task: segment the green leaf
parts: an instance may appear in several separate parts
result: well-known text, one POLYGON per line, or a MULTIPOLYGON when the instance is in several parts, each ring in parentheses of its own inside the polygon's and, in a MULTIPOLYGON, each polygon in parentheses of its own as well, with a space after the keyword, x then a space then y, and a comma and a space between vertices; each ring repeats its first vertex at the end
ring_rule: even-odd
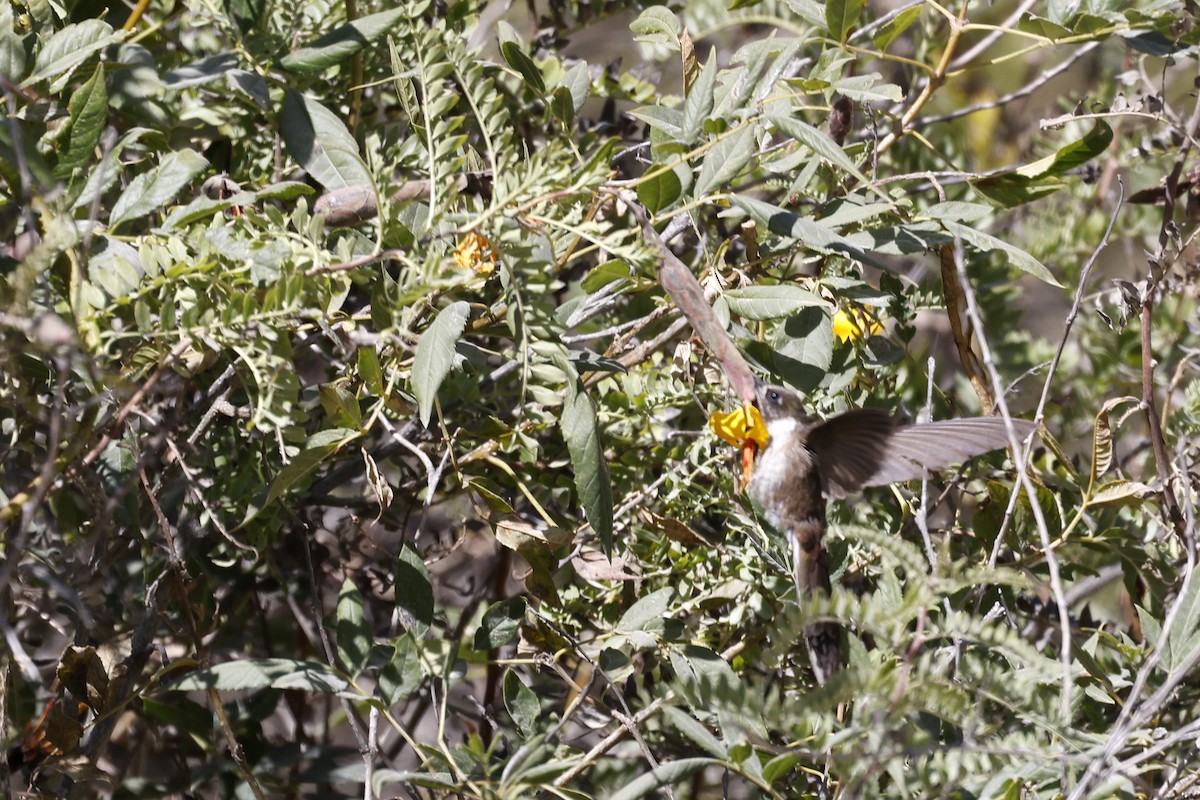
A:
POLYGON ((689 758, 664 763, 647 773, 641 775, 625 785, 621 790, 609 796, 608 800, 636 800, 663 786, 675 784, 710 765, 721 763, 717 760, 709 758, 689 758))
POLYGON ((1089 161, 1104 152, 1112 142, 1113 136, 1111 128, 1099 120, 1087 135, 1058 149, 1054 154, 1011 171, 971 181, 971 185, 990 200, 1004 207, 1009 208, 1038 199, 1066 186, 1061 176, 1089 161))
POLYGON ((1011 265, 1051 285, 1058 287, 1062 286, 1043 264, 1027 252, 1002 240, 956 222, 946 220, 942 223, 951 234, 959 236, 964 242, 981 251, 998 251, 1004 254, 1011 265))
MULTIPOLYGON (((346 443, 360 436, 358 431, 340 428, 335 428, 319 432, 309 439, 304 449, 276 475, 270 486, 262 508, 267 507, 285 494, 294 486, 310 475, 327 459, 346 443)), ((249 508, 242 526, 255 517, 261 508, 249 508)))
POLYGON ((748 124, 721 138, 705 156, 697 177, 693 193, 697 197, 702 197, 714 190, 727 188, 732 179, 739 174, 755 155, 757 143, 754 126, 748 124))
POLYGON ((210 218, 214 215, 234 206, 249 204, 255 196, 251 193, 242 192, 236 195, 221 199, 210 198, 202 195, 198 196, 186 205, 173 208, 164 220, 161 226, 162 230, 170 230, 183 227, 202 219, 210 218))
POLYGON ((858 168, 854 162, 838 144, 827 134, 795 117, 775 115, 767 117, 771 123, 782 132, 810 149, 813 153, 854 177, 861 183, 870 187, 872 183, 858 168))
POLYGON ((200 691, 211 689, 222 691, 252 690, 269 687, 278 689, 301 690, 313 693, 331 694, 343 691, 349 686, 348 682, 328 667, 320 663, 283 658, 254 658, 228 662, 193 671, 165 688, 174 691, 200 691))
POLYGON ((201 739, 211 735, 213 728, 213 714, 210 709, 186 697, 180 696, 172 696, 168 704, 144 694, 139 697, 139 703, 142 712, 201 739))
POLYGON ((399 21, 419 15, 420 11, 413 11, 408 5, 367 15, 345 23, 318 38, 310 44, 301 47, 283 57, 279 63, 284 69, 304 73, 320 72, 347 59, 384 35, 399 21))
POLYGON ((545 83, 540 70, 533 60, 524 50, 524 46, 514 28, 504 20, 499 20, 498 25, 498 33, 501 53, 510 67, 520 75, 528 86, 540 95, 545 95, 546 91, 545 83))
POLYGON ((792 771, 795 766, 805 760, 802 755, 795 753, 782 753, 769 760, 763 767, 763 779, 769 784, 773 783, 792 771))
POLYGON ((352 580, 346 577, 340 591, 336 611, 337 650, 339 658, 353 675, 360 673, 366 665, 373 643, 373 635, 370 627, 364 616, 363 597, 352 580))
POLYGON ((1126 505, 1140 501, 1155 492, 1153 488, 1143 483, 1133 480, 1117 479, 1098 487, 1087 499, 1087 507, 1099 506, 1126 505))
POLYGON ((608 469, 601 444, 596 413, 591 400, 577 383, 571 383, 563 406, 560 423, 567 446, 581 505, 606 554, 611 554, 613 525, 613 507, 612 490, 608 469))
POLYGON ((22 39, 13 29, 13 13, 11 4, 7 4, 0 8, 0 75, 9 81, 15 83, 21 80, 25 73, 27 64, 27 54, 22 39))
MULTIPOLYGON (((1186 663, 1200 645, 1200 576, 1192 574, 1176 601, 1178 609, 1172 625, 1167 633, 1166 640, 1162 645, 1162 658, 1158 665, 1170 674, 1186 663)), ((1153 626, 1156 640, 1161 637, 1162 624, 1156 620, 1153 626)), ((1157 641, 1153 641, 1154 646, 1159 646, 1157 641)), ((1146 638, 1150 639, 1148 629, 1146 638)))
POLYGON ((675 594, 675 587, 667 586, 641 598, 628 608, 614 629, 621 632, 654 631, 661 631, 675 594))
POLYGON ((580 61, 573 66, 563 74, 559 81, 559 88, 566 88, 570 94, 573 116, 578 114, 589 96, 591 88, 591 79, 586 62, 580 61))
POLYGON ((825 22, 831 38, 838 42, 845 42, 865 9, 866 0, 828 0, 825 4, 825 22))
POLYGON ((520 627, 526 613, 526 602, 523 596, 513 596, 490 606, 483 617, 474 639, 475 650, 486 651, 493 650, 516 641, 519 635, 520 627))
POLYGON ((876 47, 881 51, 885 51, 888 45, 894 41, 910 27, 920 17, 923 6, 919 5, 914 5, 902 11, 877 30, 872 39, 876 47))
POLYGON ((552 113, 562 124, 565 129, 569 129, 574 125, 575 113, 573 105, 573 99, 569 89, 559 85, 554 90, 551 96, 550 105, 552 113))
POLYGON ((664 715, 674 728, 714 757, 723 759, 728 758, 727 748, 709 731, 707 727, 681 708, 668 705, 663 707, 664 715))
POLYGON ((655 169, 649 177, 644 177, 637 185, 637 196, 642 203, 652 215, 667 208, 677 201, 682 194, 683 187, 675 170, 663 170, 655 169))
POLYGON ((627 281, 632 278, 630 266, 626 262, 619 260, 609 260, 599 264, 590 271, 580 284, 580 288, 586 293, 591 294, 616 281, 627 281))
POLYGON ((1082 138, 1059 148, 1054 155, 1017 169, 1017 174, 1033 178, 1048 175, 1061 175, 1075 169, 1106 151, 1113 140, 1113 131, 1104 121, 1097 121, 1091 130, 1082 138))
POLYGON ((994 210, 985 204, 973 203, 961 201, 949 201, 935 204, 922 212, 921 216, 944 221, 969 222, 977 221, 991 214, 994 210))
MULTIPOLYGON (((54 33, 39 50, 36 57, 33 72, 20 84, 23 89, 47 78, 67 78, 72 70, 98 51, 120 40, 124 35, 115 35, 111 26, 99 19, 89 19, 78 23, 71 24, 54 33)), ((51 92, 62 91, 61 80, 51 82, 51 92)))
POLYGON ((716 49, 712 47, 704 67, 688 93, 684 106, 681 141, 685 144, 691 145, 698 139, 703 130, 703 126, 712 113, 718 61, 716 49))
POLYGON ((416 642, 411 634, 404 634, 396 640, 393 658, 380 671, 378 685, 380 696, 389 707, 409 698, 420 686, 424 675, 416 642))
POLYGON ((91 78, 71 95, 68 105, 70 119, 69 142, 54 170, 55 177, 61 180, 68 180, 76 169, 81 169, 95 157, 95 149, 100 140, 107 117, 107 107, 108 103, 103 64, 98 64, 91 78))
POLYGON ((405 542, 401 547, 395 567, 395 604, 402 623, 416 637, 422 637, 432 624, 434 613, 434 600, 433 589, 423 560, 410 543, 405 542))
POLYGON ((983 196, 1002 208, 1011 208, 1031 202, 1054 193, 1068 186, 1067 182, 1055 176, 1047 176, 1036 178, 1029 178, 1011 172, 969 181, 970 185, 983 196))
POLYGON ((760 321, 786 317, 795 313, 802 308, 812 306, 824 307, 828 305, 822 298, 811 292, 794 285, 785 284, 749 286, 725 292, 723 296, 730 312, 749 320, 760 321))
POLYGON ((666 45, 671 46, 675 50, 680 50, 679 39, 683 27, 677 15, 665 6, 653 6, 644 10, 630 25, 631 32, 635 34, 635 41, 644 43, 666 45))
POLYGON ((365 387, 376 397, 383 397, 386 390, 383 380, 382 369, 374 345, 359 346, 357 353, 357 372, 365 387))
POLYGON ((795 213, 750 197, 734 196, 730 201, 735 205, 742 208, 762 227, 778 235, 797 240, 812 249, 824 252, 841 252, 861 262, 886 269, 886 265, 880 263, 850 241, 820 222, 809 217, 801 217, 795 213))
POLYGON ((521 679, 515 670, 510 669, 506 672, 503 682, 503 698, 506 709, 523 736, 527 738, 536 733, 538 721, 542 719, 540 704, 537 696, 521 679))
POLYGON ((288 89, 285 93, 280 121, 280 132, 288 150, 299 165, 328 191, 349 186, 373 185, 372 176, 359 155, 357 143, 340 118, 316 100, 293 89, 288 89))
POLYGON ((169 154, 163 158, 158 166, 135 177, 114 204, 110 218, 110 229, 115 229, 124 222, 142 217, 169 202, 202 171, 208 166, 207 159, 190 149, 184 149, 169 154))
POLYGON ((631 116, 649 125, 653 136, 659 133, 668 140, 681 141, 683 134, 683 116, 678 110, 661 106, 642 106, 630 112, 631 116))
POLYGON ((462 334, 470 313, 469 304, 464 301, 456 301, 441 311, 420 338, 412 366, 411 381, 412 390, 417 399, 420 419, 423 425, 428 426, 437 392, 454 363, 455 345, 462 334))
POLYGON ((881 76, 875 72, 866 74, 846 76, 838 79, 831 87, 858 104, 896 103, 901 101, 905 96, 899 85, 881 82, 881 76))
POLYGON ((825 307, 812 307, 801 310, 778 328, 772 342, 774 369, 785 381, 801 391, 812 391, 822 382, 832 363, 833 349, 832 319, 825 307))

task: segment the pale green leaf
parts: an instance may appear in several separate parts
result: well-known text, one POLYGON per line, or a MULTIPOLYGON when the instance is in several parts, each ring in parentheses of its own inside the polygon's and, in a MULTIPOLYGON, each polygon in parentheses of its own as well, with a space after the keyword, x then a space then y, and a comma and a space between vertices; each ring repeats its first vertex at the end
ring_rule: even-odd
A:
POLYGON ((327 694, 337 693, 347 688, 348 682, 328 667, 320 663, 283 658, 256 658, 228 662, 192 671, 166 688, 178 691, 200 691, 211 689, 222 691, 252 690, 270 687, 278 689, 288 689, 327 694))
POLYGON ((438 390, 454 364, 455 346, 462 334, 470 313, 469 304, 463 301, 456 301, 441 311, 420 338, 412 366, 411 386, 418 403, 419 416, 423 425, 428 425, 432 415, 433 406, 438 390))
POLYGON ((363 597, 352 580, 346 577, 340 590, 336 610, 337 649, 339 658, 352 674, 358 674, 366 665, 373 642, 372 631, 364 616, 364 606, 363 597))
POLYGON ((572 385, 564 402, 560 423, 567 446, 581 505, 605 552, 611 553, 613 523, 613 499, 608 467, 604 457, 595 409, 589 396, 581 388, 572 385))
POLYGON ((700 770, 719 762, 715 759, 707 758, 690 758, 667 762, 625 784, 621 790, 609 796, 609 800, 636 800, 661 787, 678 783, 700 770))
POLYGON ((717 70, 717 56, 716 49, 712 47, 704 67, 689 91, 684 105, 681 141, 686 144, 693 144, 699 136, 713 109, 717 70))
POLYGON ((163 158, 158 166, 135 177, 114 204, 110 218, 110 229, 114 229, 126 221, 140 218, 159 208, 175 198, 177 194, 208 166, 207 159, 189 148, 170 153, 163 158))
POLYGON ((1124 505, 1138 502, 1147 496, 1154 493, 1152 487, 1138 481, 1133 480, 1117 479, 1104 484, 1095 489, 1087 500, 1087 506, 1124 505))
POLYGON ((942 223, 951 234, 959 236, 964 242, 981 251, 997 251, 1004 254, 1011 265, 1053 286, 1060 287, 1062 286, 1044 265, 1026 251, 990 235, 953 221, 946 220, 942 223))
POLYGON ((316 100, 293 89, 285 91, 280 123, 280 131, 288 150, 299 165, 327 190, 351 186, 373 184, 372 177, 358 153, 358 145, 340 118, 316 100))
POLYGON ((795 313, 802 308, 812 306, 828 306, 826 302, 816 294, 794 285, 784 284, 751 286, 727 291, 723 294, 730 312, 749 320, 758 321, 782 318, 795 313))
POLYGON ((855 163, 837 143, 826 133, 804 122, 795 116, 773 115, 769 117, 770 122, 782 132, 808 148, 819 157, 856 178, 861 184, 870 185, 871 181, 860 171, 855 163))
MULTIPOLYGON (((120 40, 121 35, 115 35, 111 26, 98 19, 90 19, 71 24, 54 33, 37 53, 33 71, 21 84, 22 88, 30 86, 44 79, 64 76, 98 51, 120 40)), ((56 91, 61 88, 52 83, 52 90, 56 91)))
POLYGON ((283 57, 279 64, 285 69, 305 73, 320 72, 343 61, 386 34, 396 23, 416 13, 406 5, 368 15, 345 23, 283 57))
POLYGON ((539 700, 536 694, 525 684, 514 670, 510 669, 506 672, 503 682, 503 698, 506 709, 523 736, 527 738, 535 733, 539 721, 542 717, 539 700))
POLYGON ((730 183, 752 159, 756 152, 757 144, 755 129, 753 125, 746 125, 721 138, 707 153, 699 171, 693 193, 697 197, 702 197, 715 190, 728 189, 730 183))

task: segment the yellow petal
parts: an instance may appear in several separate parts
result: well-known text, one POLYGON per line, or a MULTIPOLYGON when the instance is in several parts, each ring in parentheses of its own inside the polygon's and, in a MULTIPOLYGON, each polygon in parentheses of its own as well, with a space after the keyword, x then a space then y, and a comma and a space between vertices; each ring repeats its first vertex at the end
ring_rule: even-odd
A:
POLYGON ((760 448, 765 447, 769 439, 765 424, 757 408, 748 405, 727 413, 715 412, 710 416, 709 423, 713 431, 721 438, 735 447, 741 447, 746 440, 753 440, 760 448))
POLYGON ((498 255, 488 240, 484 236, 472 231, 461 239, 453 254, 454 259, 458 266, 465 269, 472 269, 478 274, 486 276, 495 271, 498 255))
POLYGON ((860 339, 865 336, 876 335, 882 331, 882 325, 869 318, 862 312, 858 311, 849 312, 839 309, 836 313, 833 320, 833 332, 836 338, 843 342, 860 339))

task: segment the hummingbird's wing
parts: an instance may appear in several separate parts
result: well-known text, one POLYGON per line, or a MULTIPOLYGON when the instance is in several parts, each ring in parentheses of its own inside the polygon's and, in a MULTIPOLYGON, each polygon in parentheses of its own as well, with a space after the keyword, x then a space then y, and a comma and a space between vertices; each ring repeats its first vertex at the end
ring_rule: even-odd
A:
POLYGON ((897 429, 895 420, 889 413, 876 409, 860 409, 841 414, 816 426, 809 432, 805 444, 814 454, 824 485, 826 496, 841 497, 856 492, 885 466, 886 445, 897 429))
MULTIPOLYGON (((827 483, 826 492, 829 497, 842 497, 864 487, 921 479, 924 473, 939 470, 1009 444, 1005 421, 998 417, 965 418, 896 428, 884 412, 864 410, 838 416, 815 428, 809 438, 809 446, 817 457, 827 483), (884 430, 878 417, 885 419, 894 426, 884 430)), ((1035 427, 1030 421, 1014 419, 1012 424, 1019 440, 1025 438, 1035 427)))

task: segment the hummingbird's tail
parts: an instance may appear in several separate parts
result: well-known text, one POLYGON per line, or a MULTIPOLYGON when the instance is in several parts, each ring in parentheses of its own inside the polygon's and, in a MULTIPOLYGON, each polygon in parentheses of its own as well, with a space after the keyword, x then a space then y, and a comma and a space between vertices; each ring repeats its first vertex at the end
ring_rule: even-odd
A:
MULTIPOLYGON (((815 516, 791 527, 789 537, 792 547, 793 573, 798 599, 823 591, 827 596, 831 590, 827 553, 822 542, 825 529, 825 520, 815 516)), ((823 685, 829 677, 842 668, 841 630, 836 623, 822 622, 805 626, 804 633, 810 661, 818 684, 823 685)))

